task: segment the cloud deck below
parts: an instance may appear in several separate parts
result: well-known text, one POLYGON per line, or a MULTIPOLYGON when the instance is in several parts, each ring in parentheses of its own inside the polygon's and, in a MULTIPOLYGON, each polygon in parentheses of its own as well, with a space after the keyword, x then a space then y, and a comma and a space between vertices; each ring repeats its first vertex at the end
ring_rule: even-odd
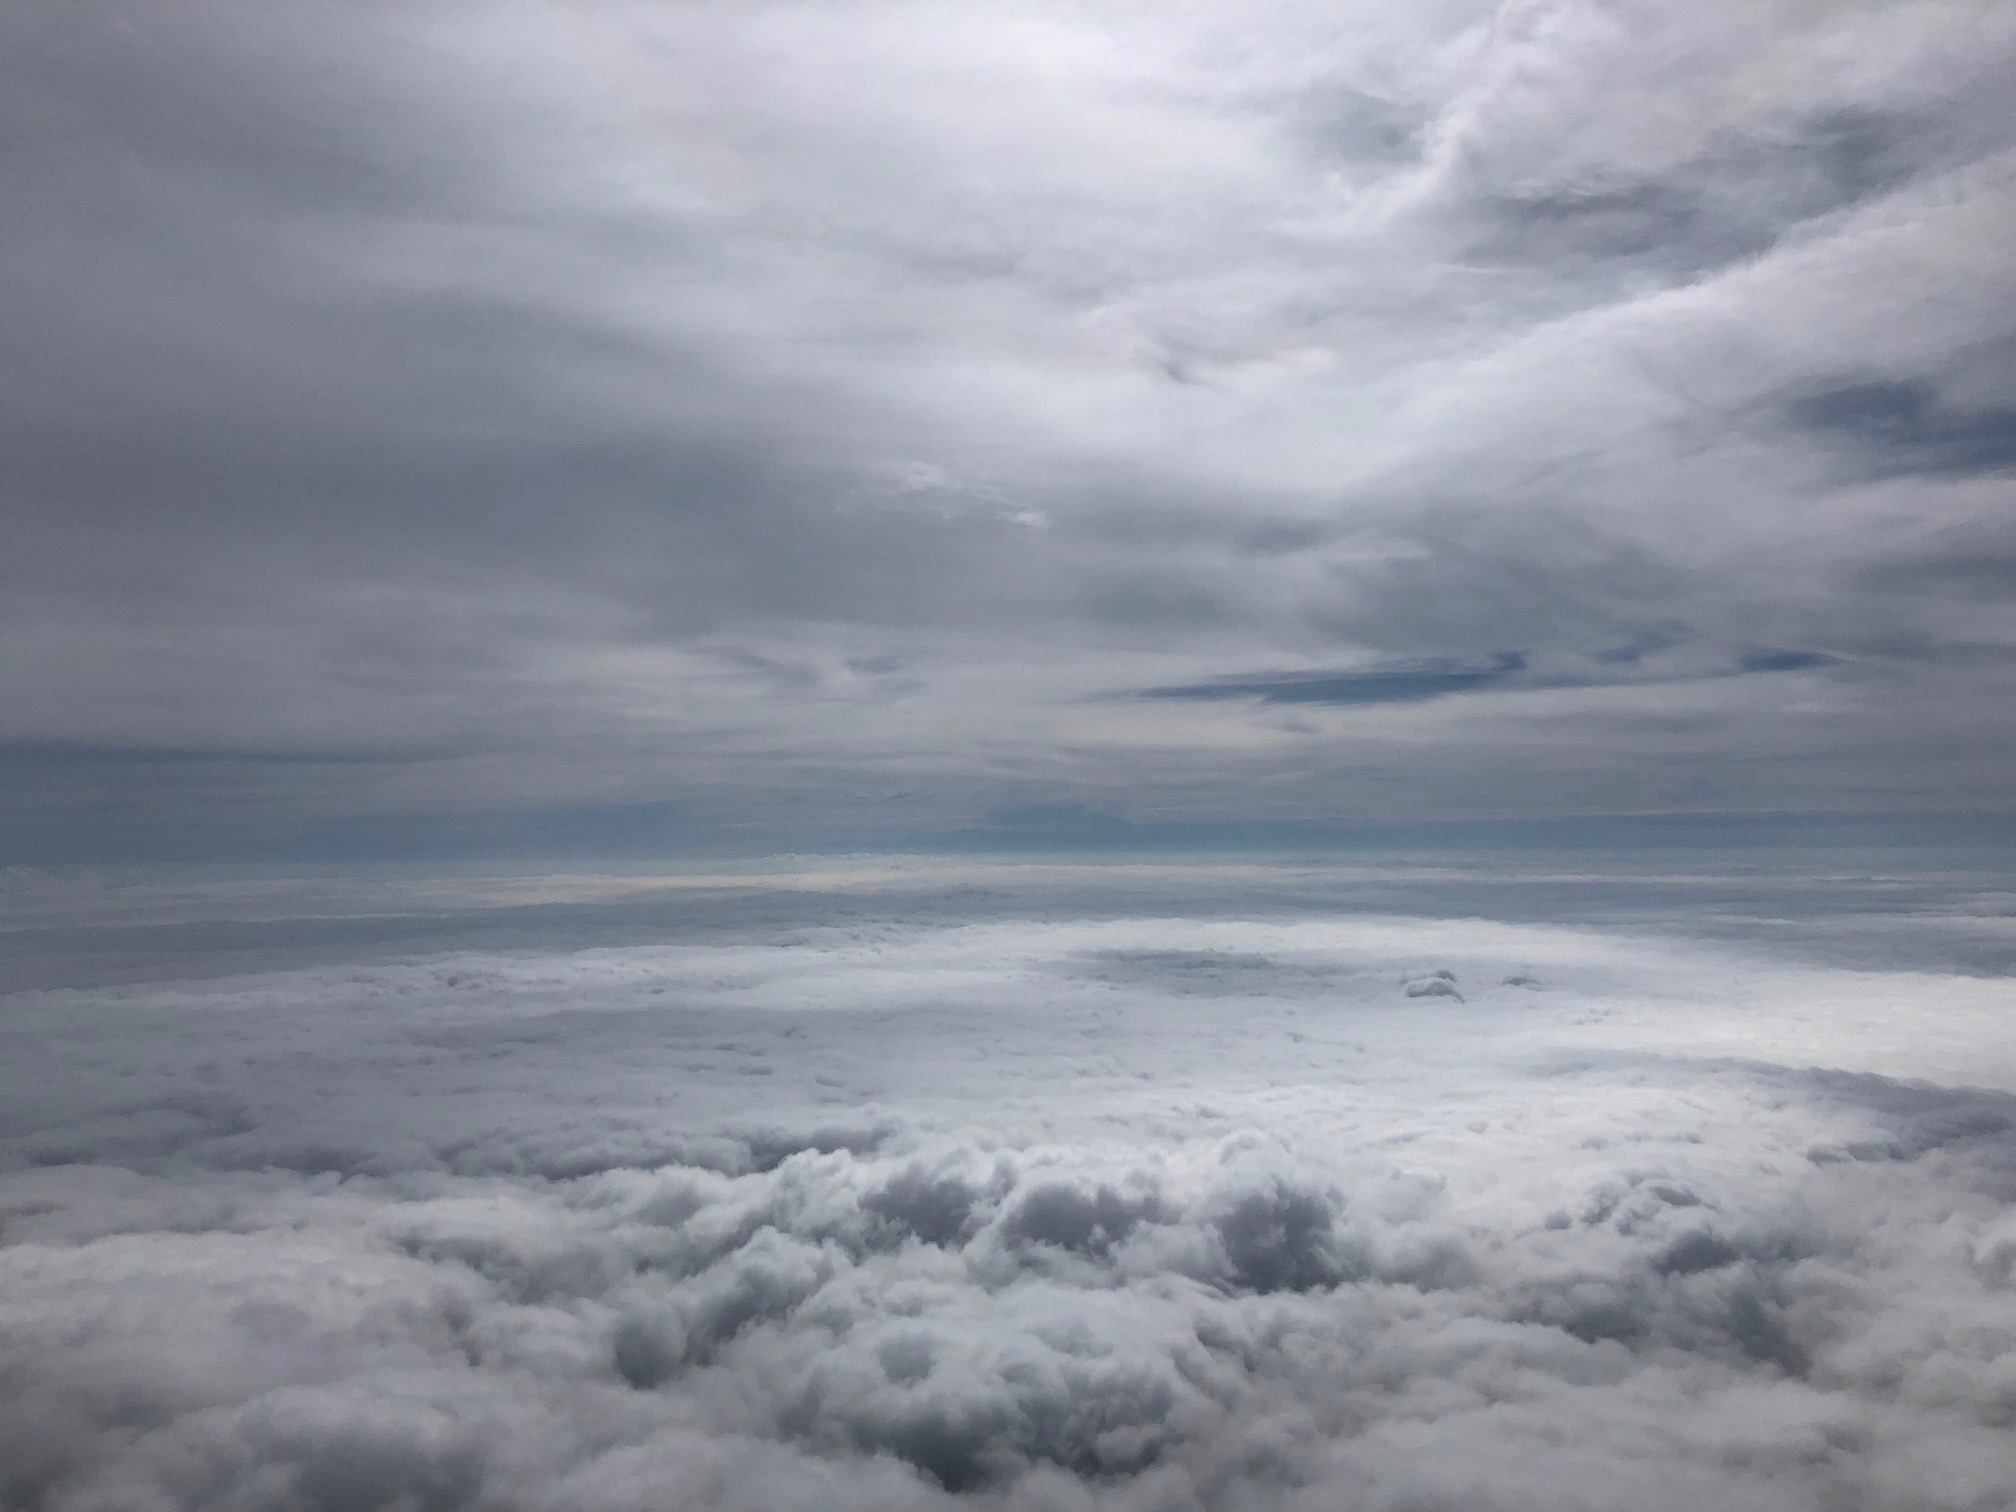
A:
MULTIPOLYGON (((1283 907, 1279 878, 1226 866, 1155 882, 1115 869, 1096 918, 1030 868, 992 894, 947 883, 933 906, 871 886, 835 886, 816 904, 751 888, 722 916, 666 892, 661 942, 434 949, 203 976, 186 960, 125 983, 8 995, 0 1245, 0 1503, 55 1511, 1003 1507, 1986 1509, 2016 1506, 2016 1061, 2006 1055, 2007 977, 1820 965, 1812 952, 1716 938, 1713 901, 1624 927, 1283 907)), ((1808 911, 1807 933, 1854 923, 1808 911)))

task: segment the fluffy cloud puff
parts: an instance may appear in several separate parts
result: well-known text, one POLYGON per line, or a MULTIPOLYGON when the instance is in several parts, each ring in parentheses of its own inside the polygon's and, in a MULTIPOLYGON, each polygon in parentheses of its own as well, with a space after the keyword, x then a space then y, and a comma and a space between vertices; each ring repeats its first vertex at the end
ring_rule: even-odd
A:
POLYGON ((1259 908, 1263 885, 1237 868, 1188 878, 1219 907, 1187 915, 1116 876, 1106 919, 916 913, 853 891, 845 918, 707 926, 679 943, 438 954, 184 981, 18 992, 8 999, 6 1174, 0 1178, 0 1454, 7 1504, 69 1512, 172 1509, 1002 1507, 1986 1509, 2011 1506, 2016 1336, 2010 1317, 2016 1069, 1981 1054, 2008 1010, 1999 980, 1815 966, 1787 954, 1638 931, 1259 908))

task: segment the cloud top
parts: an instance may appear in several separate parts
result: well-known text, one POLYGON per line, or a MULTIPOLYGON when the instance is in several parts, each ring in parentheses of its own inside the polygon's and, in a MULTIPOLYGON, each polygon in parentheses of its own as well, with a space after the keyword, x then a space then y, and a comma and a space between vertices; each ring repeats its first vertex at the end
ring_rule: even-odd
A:
MULTIPOLYGON (((1003 916, 937 889, 935 909, 856 885, 820 909, 786 894, 781 924, 743 878, 731 914, 676 943, 453 949, 192 979, 200 957, 117 988, 50 988, 8 996, 0 1160, 0 1459, 12 1502, 51 1509, 993 1508, 1701 1506, 1963 1512, 2007 1506, 2015 1062, 1994 1052, 2004 979, 1813 964, 1780 946, 1713 944, 1694 928, 1751 879, 1695 880, 1700 912, 1660 909, 1658 931, 1339 912, 1267 902, 1279 882, 1303 897, 1322 877, 1229 866, 1185 873, 1186 907, 1156 877, 1106 873, 1102 918, 1070 909, 1070 879, 1048 876, 1003 916)), ((1772 906, 1789 933, 1859 925, 1789 886, 1772 906)), ((1925 878, 1986 928, 1988 896, 1925 878)))

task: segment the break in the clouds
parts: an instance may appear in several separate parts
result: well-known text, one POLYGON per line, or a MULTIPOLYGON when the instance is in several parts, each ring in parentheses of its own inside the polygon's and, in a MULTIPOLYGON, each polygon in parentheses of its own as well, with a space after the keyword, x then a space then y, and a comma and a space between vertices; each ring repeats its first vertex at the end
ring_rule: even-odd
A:
POLYGON ((0 1505, 44 1512, 642 1512, 646 1509, 1503 1512, 1628 1508, 1657 1512, 2007 1512, 2016 1482, 2016 1058, 2009 1047, 2007 876, 1902 872, 1894 855, 1867 876, 1748 865, 1736 876, 1577 865, 1014 867, 910 863, 775 874, 153 885, 80 873, 9 879, 8 986, 0 1017, 0 1505))
POLYGON ((1178 4, 646 3, 18 0, 0 14, 3 618, 0 632, 0 763, 7 848, 36 856, 297 849, 350 822, 535 844, 550 814, 659 815, 662 837, 885 841, 956 829, 1002 807, 1069 804, 1135 823, 1598 812, 2006 809, 2012 685, 2011 559, 2016 9, 1988 0, 1832 4, 1201 0, 1178 4))

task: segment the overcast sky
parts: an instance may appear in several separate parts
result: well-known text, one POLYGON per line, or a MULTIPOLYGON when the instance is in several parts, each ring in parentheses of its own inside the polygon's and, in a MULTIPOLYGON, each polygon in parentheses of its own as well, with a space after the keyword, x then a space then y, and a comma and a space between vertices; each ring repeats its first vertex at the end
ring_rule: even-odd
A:
POLYGON ((342 832, 711 836, 757 847, 926 836, 1037 814, 1099 813, 1139 824, 1705 811, 2008 811, 2016 703, 2016 185, 2016 7, 1994 0, 1475 3, 1471 0, 634 4, 17 0, 0 8, 0 492, 0 846, 27 856, 282 850, 342 832))

